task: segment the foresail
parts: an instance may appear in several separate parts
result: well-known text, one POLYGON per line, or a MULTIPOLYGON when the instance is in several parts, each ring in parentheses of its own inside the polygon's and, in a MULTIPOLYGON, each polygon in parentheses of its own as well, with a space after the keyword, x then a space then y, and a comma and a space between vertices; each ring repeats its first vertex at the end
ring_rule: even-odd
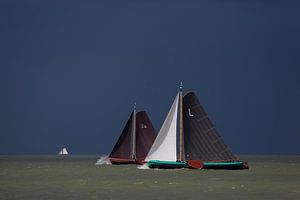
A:
POLYGON ((236 160, 237 158, 231 151, 220 136, 205 112, 194 92, 188 92, 183 98, 183 114, 184 136, 184 148, 185 156, 186 160, 201 160, 205 161, 228 160, 236 160))
POLYGON ((154 160, 172 161, 176 161, 177 160, 176 145, 176 134, 177 122, 178 102, 179 96, 178 93, 167 116, 154 142, 145 160, 147 161, 154 160))
POLYGON ((130 148, 131 142, 131 138, 132 124, 133 112, 132 112, 120 136, 111 153, 109 157, 114 158, 120 158, 129 159, 131 155, 131 146, 130 148))
POLYGON ((144 160, 152 145, 157 135, 157 133, 154 128, 146 112, 144 111, 138 111, 136 115, 136 155, 135 155, 137 160, 144 160))

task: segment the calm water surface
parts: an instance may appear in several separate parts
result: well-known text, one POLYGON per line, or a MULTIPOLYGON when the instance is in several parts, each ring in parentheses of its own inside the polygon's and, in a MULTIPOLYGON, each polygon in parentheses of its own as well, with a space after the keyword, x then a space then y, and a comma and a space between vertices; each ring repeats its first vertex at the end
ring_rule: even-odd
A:
POLYGON ((250 169, 233 171, 229 170, 191 170, 187 169, 179 170, 148 170, 138 169, 136 165, 128 165, 116 166, 106 165, 96 166, 95 163, 100 156, 73 156, 64 158, 53 156, 0 156, 0 199, 20 199, 24 200, 29 199, 51 199, 56 200, 65 199, 120 199, 124 200, 131 199, 137 199, 141 200, 154 199, 230 199, 300 199, 300 156, 241 156, 241 158, 249 161, 250 165, 250 169))

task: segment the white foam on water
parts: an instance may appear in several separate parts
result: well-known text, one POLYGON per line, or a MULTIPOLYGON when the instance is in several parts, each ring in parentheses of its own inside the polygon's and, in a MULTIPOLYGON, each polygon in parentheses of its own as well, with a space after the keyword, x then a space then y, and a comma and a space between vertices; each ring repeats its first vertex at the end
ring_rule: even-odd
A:
POLYGON ((141 185, 145 182, 136 182, 133 184, 140 185, 141 185))
POLYGON ((97 161, 95 164, 96 165, 111 165, 111 163, 108 157, 108 155, 103 155, 105 156, 101 156, 97 161))
POLYGON ((149 168, 147 163, 146 163, 142 165, 140 165, 136 168, 141 169, 151 169, 149 168))

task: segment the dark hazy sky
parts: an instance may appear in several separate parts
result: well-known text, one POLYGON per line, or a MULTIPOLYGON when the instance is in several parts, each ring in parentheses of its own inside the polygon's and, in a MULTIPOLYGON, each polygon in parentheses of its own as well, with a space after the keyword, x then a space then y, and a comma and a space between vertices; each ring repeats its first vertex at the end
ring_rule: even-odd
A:
POLYGON ((238 154, 300 154, 300 1, 237 1, 210 0, 200 1, 96 1, 37 0, 33 1, 13 0, 0 0, 0 154, 55 154, 62 146, 66 146, 72 154, 100 154, 109 152, 117 139, 130 114, 134 101, 142 108, 146 109, 156 129, 159 130, 176 94, 180 80, 184 81, 184 89, 195 91, 215 125, 231 149, 238 154))

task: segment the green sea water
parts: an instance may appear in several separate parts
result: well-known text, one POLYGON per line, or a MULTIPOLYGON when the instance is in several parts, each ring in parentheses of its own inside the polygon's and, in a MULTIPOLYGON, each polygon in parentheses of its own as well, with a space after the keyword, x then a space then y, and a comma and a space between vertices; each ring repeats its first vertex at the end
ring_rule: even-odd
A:
POLYGON ((67 157, 47 156, 0 156, 0 199, 18 199, 23 200, 46 199, 57 200, 76 199, 80 200, 89 199, 113 199, 132 200, 137 199, 141 200, 170 199, 174 200, 187 199, 278 199, 300 199, 300 156, 241 156, 242 159, 249 161, 250 170, 193 170, 189 169, 165 170, 138 169, 136 165, 121 165, 117 166, 107 165, 94 165, 100 156, 71 156, 67 157))

